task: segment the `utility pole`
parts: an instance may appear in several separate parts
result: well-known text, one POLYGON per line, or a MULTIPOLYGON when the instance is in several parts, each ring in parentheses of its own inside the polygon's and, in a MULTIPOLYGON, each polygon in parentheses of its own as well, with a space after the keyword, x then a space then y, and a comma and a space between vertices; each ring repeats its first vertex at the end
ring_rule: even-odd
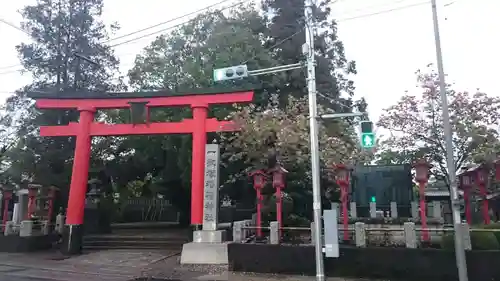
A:
POLYGON ((304 0, 305 12, 305 29, 306 43, 303 49, 307 59, 306 63, 307 69, 307 79, 309 110, 310 136, 311 161, 313 196, 313 205, 315 253, 316 267, 316 281, 325 281, 323 258, 322 214, 321 201, 320 178, 320 168, 318 134, 317 106, 316 99, 315 59, 314 42, 314 29, 313 4, 312 0, 304 0))
POLYGON ((466 260, 461 222, 461 216, 459 208, 459 199, 457 187, 455 165, 453 151, 452 130, 450 122, 444 70, 439 29, 436 0, 431 0, 433 20, 436 54, 439 79, 440 94, 442 101, 442 111, 444 134, 446 143, 447 165, 450 187, 450 192, 454 225, 454 231, 456 263, 458 271, 459 281, 467 281, 468 279, 466 260))

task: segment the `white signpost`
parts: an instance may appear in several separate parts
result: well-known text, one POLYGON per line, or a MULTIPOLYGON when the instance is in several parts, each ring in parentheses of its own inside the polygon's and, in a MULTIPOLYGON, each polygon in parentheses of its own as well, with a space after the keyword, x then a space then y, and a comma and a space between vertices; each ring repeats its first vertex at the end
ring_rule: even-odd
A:
POLYGON ((204 196, 203 229, 205 231, 216 231, 217 229, 219 205, 219 170, 220 152, 218 144, 206 144, 205 165, 204 188, 204 196))

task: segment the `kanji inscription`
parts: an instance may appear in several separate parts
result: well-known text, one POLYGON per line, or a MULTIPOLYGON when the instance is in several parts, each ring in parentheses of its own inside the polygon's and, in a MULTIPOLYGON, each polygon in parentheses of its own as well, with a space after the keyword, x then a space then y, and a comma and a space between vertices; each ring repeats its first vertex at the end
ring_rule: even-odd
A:
POLYGON ((204 190, 204 209, 203 226, 203 230, 215 231, 217 229, 219 202, 218 194, 219 190, 219 162, 220 158, 219 145, 217 144, 207 144, 206 147, 205 163, 204 190))

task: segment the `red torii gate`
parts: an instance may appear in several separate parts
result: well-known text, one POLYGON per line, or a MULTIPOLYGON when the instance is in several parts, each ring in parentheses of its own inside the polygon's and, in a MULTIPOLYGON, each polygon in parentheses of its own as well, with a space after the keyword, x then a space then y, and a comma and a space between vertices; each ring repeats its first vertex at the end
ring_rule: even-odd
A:
POLYGON ((40 109, 77 109, 79 113, 79 122, 72 122, 67 125, 47 126, 40 126, 40 136, 76 136, 76 143, 66 219, 67 233, 64 246, 66 251, 71 254, 80 252, 81 248, 83 232, 84 207, 88 178, 91 148, 91 137, 97 136, 149 135, 154 134, 193 134, 192 156, 191 225, 201 225, 203 218, 203 206, 205 147, 207 140, 206 132, 234 131, 238 130, 231 121, 219 121, 214 118, 207 118, 209 105, 222 104, 247 103, 253 101, 253 91, 246 91, 223 93, 219 91, 210 93, 175 95, 165 92, 112 93, 92 92, 60 93, 29 93, 28 97, 36 99, 36 107, 40 109), (182 106, 189 106, 193 112, 193 118, 183 120, 179 122, 159 122, 151 123, 147 119, 145 124, 106 124, 94 121, 96 109, 130 109, 133 104, 144 104, 149 119, 149 109, 155 107, 182 106))

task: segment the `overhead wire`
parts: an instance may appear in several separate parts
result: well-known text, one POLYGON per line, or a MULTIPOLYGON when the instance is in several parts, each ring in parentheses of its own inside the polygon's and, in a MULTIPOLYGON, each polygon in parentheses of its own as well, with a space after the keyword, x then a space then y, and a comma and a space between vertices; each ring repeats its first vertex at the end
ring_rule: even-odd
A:
MULTIPOLYGON (((109 42, 118 40, 133 35, 164 25, 175 21, 181 19, 188 17, 192 15, 198 14, 224 3, 234 0, 223 0, 216 3, 197 10, 168 20, 163 22, 146 27, 135 31, 106 40, 102 42, 102 44, 109 43, 109 42)), ((239 1, 242 2, 249 1, 247 0, 243 1, 239 1)))
MULTIPOLYGON (((116 37, 110 39, 104 40, 101 44, 109 43, 109 42, 118 40, 124 38, 167 24, 183 18, 202 13, 202 12, 207 11, 219 5, 228 2, 235 0, 224 0, 197 10, 192 12, 187 13, 172 19, 153 25, 116 37)), ((128 44, 160 33, 177 28, 181 26, 190 23, 195 19, 191 19, 175 25, 143 35, 109 46, 111 48, 119 46, 128 44)), ((224 11, 231 8, 232 8, 253 0, 240 0, 240 1, 222 8, 214 12, 224 11)), ((29 33, 21 28, 20 28, 9 22, 5 21, 5 23, 12 27, 21 31, 29 35, 29 33)), ((1 72, 0 71, 0 75, 18 72, 20 70, 11 70, 13 71, 1 72)), ((0 67, 0 69, 4 69, 16 67, 15 64, 14 66, 0 67)), ((22 66, 21 64, 16 65, 18 66, 22 66)))
MULTIPOLYGON (((108 46, 111 48, 123 45, 149 37, 160 33, 164 33, 165 31, 172 30, 176 28, 180 27, 194 21, 196 19, 192 19, 164 28, 160 30, 156 31, 146 34, 127 40, 126 41, 115 44, 108 46)), ((218 10, 211 13, 221 12, 240 5, 251 0, 241 0, 236 3, 229 5, 218 10)), ((200 13, 206 10, 209 10, 211 6, 209 8, 205 8, 197 11, 200 13)), ((190 15, 194 14, 194 12, 193 12, 189 14, 190 15)), ((222 2, 227 2, 228 0, 224 1, 222 2)), ((189 15, 187 15, 183 16, 185 17, 189 15)))
POLYGON ((31 36, 31 34, 27 31, 20 27, 19 27, 12 23, 2 18, 0 18, 0 22, 1 22, 11 27, 28 35, 29 36, 31 36))
MULTIPOLYGON (((271 50, 277 47, 282 44, 291 39, 302 32, 304 29, 305 28, 301 28, 301 29, 287 37, 279 41, 271 46, 265 49, 270 50, 271 50)), ((252 60, 258 56, 253 56, 253 57, 241 63, 241 64, 245 64, 249 61, 252 60)))
MULTIPOLYGON (((397 11, 414 7, 422 5, 429 3, 429 1, 425 1, 402 6, 375 12, 360 15, 346 18, 341 18, 335 21, 342 22, 357 19, 369 17, 378 15, 397 11)), ((190 20, 182 22, 178 24, 153 32, 143 35, 109 46, 110 48, 128 44, 132 42, 177 28, 181 26, 189 23, 193 21, 191 18, 190 20)), ((113 38, 103 42, 108 42, 116 40, 130 36, 130 35, 139 33, 145 30, 151 29, 152 27, 149 27, 136 31, 113 38)), ((185 17, 191 15, 202 12, 209 9, 218 4, 230 1, 231 0, 225 0, 217 3, 196 11, 197 12, 192 12, 180 17, 185 17)), ((234 4, 225 7, 217 11, 223 11, 240 5, 251 0, 241 0, 234 4)), ((276 45, 282 44, 288 40, 296 35, 301 33, 304 30, 302 29, 288 37, 277 42, 276 45)), ((11 70, 13 71, 0 72, 0 75, 3 75, 13 73, 20 71, 21 70, 11 70)), ((169 21, 154 25, 154 27, 162 25, 169 21)), ((0 69, 11 68, 15 66, 11 66, 9 67, 4 67, 0 68, 0 69)), ((271 46, 270 49, 277 47, 275 46, 271 46)), ((178 18, 170 20, 174 21, 178 18)))
POLYGON ((361 15, 338 19, 337 22, 343 22, 356 19, 370 17, 374 16, 388 13, 402 10, 419 6, 430 3, 430 1, 423 1, 425 2, 420 2, 402 6, 384 10, 379 11, 365 14, 361 14, 361 15))

